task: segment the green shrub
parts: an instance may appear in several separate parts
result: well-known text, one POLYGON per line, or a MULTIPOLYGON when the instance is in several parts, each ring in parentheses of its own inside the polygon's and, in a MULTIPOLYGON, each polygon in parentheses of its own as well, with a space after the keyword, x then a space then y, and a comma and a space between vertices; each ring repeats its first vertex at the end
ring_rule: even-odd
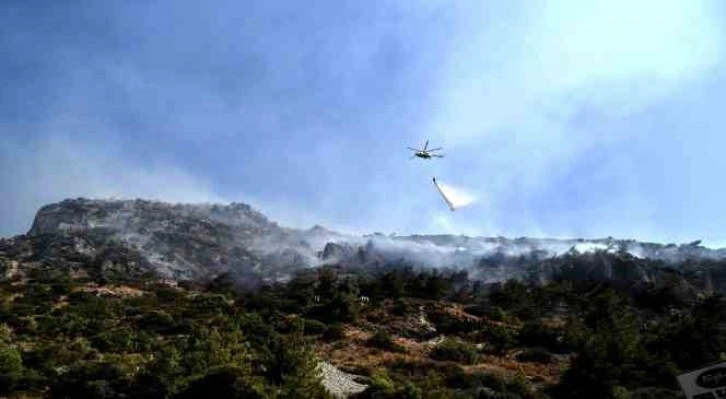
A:
POLYGON ((519 343, 524 346, 534 346, 546 348, 550 351, 558 353, 565 352, 567 348, 565 344, 563 343, 564 339, 561 329, 552 328, 545 325, 539 321, 526 322, 519 332, 518 337, 519 343))
POLYGON ((263 399, 268 397, 264 391, 263 385, 258 382, 256 384, 244 370, 233 367, 223 367, 210 370, 207 374, 199 378, 194 379, 180 392, 173 397, 176 399, 187 399, 204 397, 215 398, 227 398, 234 399, 238 398, 263 399))
POLYGON ((0 394, 10 393, 20 378, 23 371, 23 366, 20 352, 16 349, 5 343, 0 343, 0 394))
POLYGON ((673 399, 682 398, 681 392, 679 391, 664 388, 648 387, 643 388, 639 388, 631 392, 630 393, 630 399, 673 399))
POLYGON ((163 310, 152 310, 152 311, 142 316, 137 323, 139 329, 164 334, 172 332, 174 330, 175 324, 173 316, 163 310))
POLYGON ((94 347, 103 352, 113 352, 117 353, 134 352, 137 347, 135 338, 135 334, 132 330, 124 329, 112 329, 114 330, 109 330, 91 338, 91 342, 94 347))
POLYGON ((511 328, 494 324, 488 324, 479 332, 478 337, 481 340, 486 342, 491 349, 492 353, 501 354, 514 347, 517 342, 517 333, 511 328))
POLYGON ((324 334, 329 328, 323 323, 317 320, 313 319, 304 319, 303 322, 304 333, 307 335, 317 335, 324 334))
POLYGON ((484 317, 490 320, 497 321, 503 321, 507 319, 507 314, 501 307, 497 306, 479 304, 477 305, 471 305, 464 308, 464 311, 475 316, 484 317))
POLYGON ((342 323, 336 323, 329 325, 323 335, 323 339, 329 342, 333 341, 337 341, 345 338, 345 332, 342 323))
POLYGON ((389 376, 385 369, 379 369, 374 372, 371 378, 371 381, 367 389, 356 397, 361 399, 368 398, 390 398, 394 397, 395 391, 395 386, 393 381, 389 376))
POLYGON ((468 373, 460 368, 458 372, 449 374, 446 379, 446 386, 453 388, 457 388, 461 389, 466 388, 476 389, 481 388, 489 388, 495 391, 503 391, 506 386, 506 381, 496 375, 480 372, 468 373))
POLYGON ((552 355, 547 349, 543 348, 529 348, 531 349, 526 349, 517 355, 517 360, 524 362, 532 362, 546 364, 550 363, 552 360, 552 355))
POLYGON ((404 352, 405 350, 403 347, 394 342, 390 334, 384 331, 378 331, 372 336, 368 339, 367 344, 372 347, 387 351, 396 352, 404 352))
POLYGON ((431 312, 427 315, 429 319, 435 326, 437 331, 441 334, 463 336, 479 330, 482 328, 482 323, 478 321, 457 317, 446 312, 440 311, 431 312))
POLYGON ((476 304, 472 305, 466 306, 462 309, 467 313, 475 316, 482 317, 488 317, 491 308, 489 306, 481 304, 476 304))
POLYGON ((478 358, 478 352, 475 346, 470 343, 464 341, 451 339, 445 339, 444 341, 432 349, 429 355, 432 359, 443 361, 452 361, 467 364, 472 364, 476 362, 478 358))

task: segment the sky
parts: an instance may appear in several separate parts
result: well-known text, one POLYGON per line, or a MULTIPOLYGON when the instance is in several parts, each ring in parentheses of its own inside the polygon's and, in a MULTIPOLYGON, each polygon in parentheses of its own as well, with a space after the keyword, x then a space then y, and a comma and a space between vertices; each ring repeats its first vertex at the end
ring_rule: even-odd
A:
POLYGON ((347 233, 450 234, 520 237, 612 237, 664 242, 686 242, 698 239, 711 246, 726 246, 724 129, 726 93, 726 6, 719 0, 478 1, 315 1, 303 4, 286 1, 9 1, 0 2, 0 237, 26 233, 39 206, 67 198, 146 198, 174 202, 246 202, 284 226, 306 228, 316 224, 347 233), (432 185, 431 177, 472 194, 478 201, 452 213, 432 185), (420 146, 426 140, 444 148, 445 159, 410 160, 407 146, 420 146))

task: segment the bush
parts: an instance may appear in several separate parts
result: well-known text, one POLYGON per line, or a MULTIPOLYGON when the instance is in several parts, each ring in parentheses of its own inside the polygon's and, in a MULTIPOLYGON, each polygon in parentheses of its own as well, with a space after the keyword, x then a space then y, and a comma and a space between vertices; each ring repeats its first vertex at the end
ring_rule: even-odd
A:
POLYGON ((558 353, 566 352, 566 346, 564 343, 564 338, 561 330, 546 326, 538 321, 535 322, 526 322, 518 334, 518 340, 521 345, 526 346, 534 346, 546 348, 550 351, 558 353))
POLYGON ((0 394, 6 394, 12 392, 21 376, 23 371, 23 366, 20 352, 16 349, 4 343, 0 343, 0 394))
POLYGON ((465 364, 472 364, 476 362, 478 358, 478 352, 475 346, 470 343, 464 341, 449 339, 445 339, 444 341, 431 350, 429 356, 433 359, 443 361, 452 361, 465 364))
POLYGON ((503 391, 506 387, 506 381, 495 375, 481 372, 468 373, 459 368, 459 372, 448 375, 446 379, 446 386, 453 388, 457 388, 461 389, 466 388, 472 389, 485 388, 489 388, 495 391, 503 391))
POLYGON ((449 335, 463 336, 477 331, 482 328, 482 323, 477 321, 467 319, 463 319, 441 311, 435 311, 428 314, 430 320, 435 326, 438 333, 449 335))
POLYGON ((462 371, 461 366, 450 362, 440 363, 429 359, 415 360, 397 359, 386 364, 387 369, 395 376, 400 376, 400 379, 406 381, 419 381, 424 380, 428 383, 433 383, 437 382, 443 385, 445 380, 455 375, 459 375, 462 371))
POLYGON ((23 367, 21 354, 18 350, 7 344, 3 343, 0 346, 0 374, 18 374, 22 371, 23 367))
MULTIPOLYGON (((463 311, 469 314, 480 317, 488 317, 491 312, 491 307, 483 304, 476 304, 472 305, 464 306, 463 311)), ((500 309, 502 308, 497 308, 500 309)))
POLYGON ((303 319, 303 326, 305 335, 317 335, 324 334, 329 328, 323 323, 317 320, 313 319, 303 319))
POLYGON ((258 383, 254 383, 244 370, 232 367, 225 367, 212 370, 204 376, 191 381, 187 387, 176 395, 175 399, 197 398, 201 397, 220 398, 228 398, 232 399, 237 398, 257 398, 262 399, 267 397, 262 386, 258 383))
POLYGON ((639 388, 629 393, 632 399, 671 399, 682 398, 681 392, 664 388, 648 387, 643 388, 639 388))
POLYGON ((328 326, 326 330, 323 335, 323 339, 329 342, 341 340, 345 338, 345 332, 343 326, 343 324, 339 323, 335 323, 329 326, 328 326))
POLYGON ((549 364, 552 360, 552 355, 547 349, 543 348, 531 348, 523 351, 516 356, 517 360, 524 362, 532 362, 544 364, 549 364))
POLYGON ((66 398, 71 397, 96 398, 119 397, 122 390, 129 385, 129 381, 125 379, 122 370, 116 364, 105 362, 84 362, 71 367, 69 371, 63 374, 55 384, 53 385, 48 393, 47 397, 52 398, 66 398))
POLYGON ((372 347, 387 351, 396 352, 404 352, 405 350, 403 347, 394 342, 391 336, 387 332, 383 331, 379 331, 372 336, 368 339, 367 344, 372 347))
POLYGON ((390 310, 391 313, 396 316, 403 316, 414 313, 418 313, 418 308, 414 305, 407 302, 403 300, 399 299, 393 305, 390 310))
POLYGON ((479 334, 479 338, 487 342, 493 353, 501 354, 514 347, 517 342, 516 332, 510 328, 493 324, 488 324, 479 334))
POLYGON ((463 310, 467 313, 480 317, 484 317, 490 320, 497 321, 503 321, 507 318, 507 314, 501 307, 481 304, 476 305, 471 305, 464 308, 463 310))
POLYGON ((163 310, 153 310, 145 314, 136 322, 139 329, 162 334, 167 334, 174 331, 175 325, 175 321, 172 315, 163 310))
POLYGON ((132 330, 124 329, 115 329, 113 330, 109 330, 91 338, 91 342, 94 347, 103 352, 110 352, 121 353, 132 352, 136 350, 135 334, 132 330))

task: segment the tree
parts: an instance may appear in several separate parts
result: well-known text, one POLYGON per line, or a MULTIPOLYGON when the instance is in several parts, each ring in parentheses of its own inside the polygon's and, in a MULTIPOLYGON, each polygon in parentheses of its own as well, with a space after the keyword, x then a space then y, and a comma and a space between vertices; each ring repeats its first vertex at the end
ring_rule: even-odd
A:
POLYGON ((183 351, 182 364, 190 375, 205 375, 209 368, 224 366, 232 366, 247 370, 251 369, 249 344, 240 330, 222 331, 216 328, 210 329, 202 327, 195 329, 187 341, 183 351))
POLYGON ((404 280, 400 273, 396 271, 392 271, 383 275, 380 280, 381 282, 381 287, 383 292, 386 297, 397 299, 403 296, 405 292, 404 287, 404 280))
POLYGON ((23 367, 21 355, 19 351, 7 343, 0 343, 0 394, 6 394, 12 392, 17 383, 21 379, 23 372, 23 367))
POLYGON ((206 375, 191 380, 187 386, 173 398, 175 399, 189 399, 205 397, 218 399, 264 399, 269 397, 265 391, 265 386, 263 382, 252 378, 247 371, 239 368, 229 367, 224 367, 211 369, 206 375))
POLYGON ((640 320, 631 310, 626 300, 610 288, 594 296, 588 303, 583 317, 584 325, 578 327, 585 333, 576 335, 583 339, 578 344, 578 352, 572 361, 571 366, 564 374, 560 384, 562 397, 612 398, 620 387, 636 387, 642 380, 637 365, 643 354, 643 349, 639 334, 640 320))
POLYGON ((669 353, 672 360, 682 369, 691 369, 720 359, 721 355, 726 352, 726 344, 719 327, 725 317, 725 303, 719 296, 710 296, 697 303, 690 315, 675 316, 660 330, 649 345, 653 351, 669 353))
POLYGON ((283 337, 279 337, 275 342, 275 346, 272 350, 272 358, 267 361, 268 378, 271 383, 280 386, 280 397, 297 399, 301 398, 319 399, 330 398, 322 383, 322 378, 318 367, 318 363, 313 350, 305 341, 299 326, 293 333, 283 337))
POLYGON ((0 394, 10 393, 21 378, 24 370, 21 354, 11 343, 12 339, 10 329, 4 324, 0 326, 0 394))
POLYGON ((447 295, 451 288, 451 283, 443 276, 434 270, 428 277, 424 286, 424 292, 428 298, 438 300, 442 298, 447 295))
POLYGON ((72 367, 67 373, 63 374, 57 383, 52 386, 48 395, 51 398, 88 398, 95 399, 118 398, 122 397, 122 392, 129 386, 131 382, 118 367, 111 363, 103 362, 83 362, 72 367))

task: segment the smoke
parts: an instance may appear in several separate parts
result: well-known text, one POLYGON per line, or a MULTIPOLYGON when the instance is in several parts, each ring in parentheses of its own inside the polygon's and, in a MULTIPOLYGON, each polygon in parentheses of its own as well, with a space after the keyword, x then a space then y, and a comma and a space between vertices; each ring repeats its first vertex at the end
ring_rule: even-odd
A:
MULTIPOLYGON (((460 235, 389 236, 379 234, 365 236, 339 235, 326 237, 332 242, 349 249, 346 255, 316 262, 310 266, 317 266, 329 263, 352 261, 357 262, 358 251, 361 249, 373 259, 396 263, 403 261, 408 264, 431 268, 463 269, 480 273, 494 273, 481 277, 489 278, 495 275, 504 279, 525 271, 528 263, 536 263, 540 260, 562 256, 568 253, 586 255, 601 252, 614 254, 624 250, 632 256, 642 259, 656 259, 671 263, 677 263, 689 258, 696 259, 721 259, 726 257, 726 252, 689 244, 677 245, 668 245, 617 240, 608 238, 591 240, 579 239, 547 239, 525 238, 512 239, 502 238, 471 237, 460 235), (483 271, 478 266, 483 259, 489 259, 493 261, 487 269, 483 271)), ((320 246, 323 241, 316 243, 320 246)))

